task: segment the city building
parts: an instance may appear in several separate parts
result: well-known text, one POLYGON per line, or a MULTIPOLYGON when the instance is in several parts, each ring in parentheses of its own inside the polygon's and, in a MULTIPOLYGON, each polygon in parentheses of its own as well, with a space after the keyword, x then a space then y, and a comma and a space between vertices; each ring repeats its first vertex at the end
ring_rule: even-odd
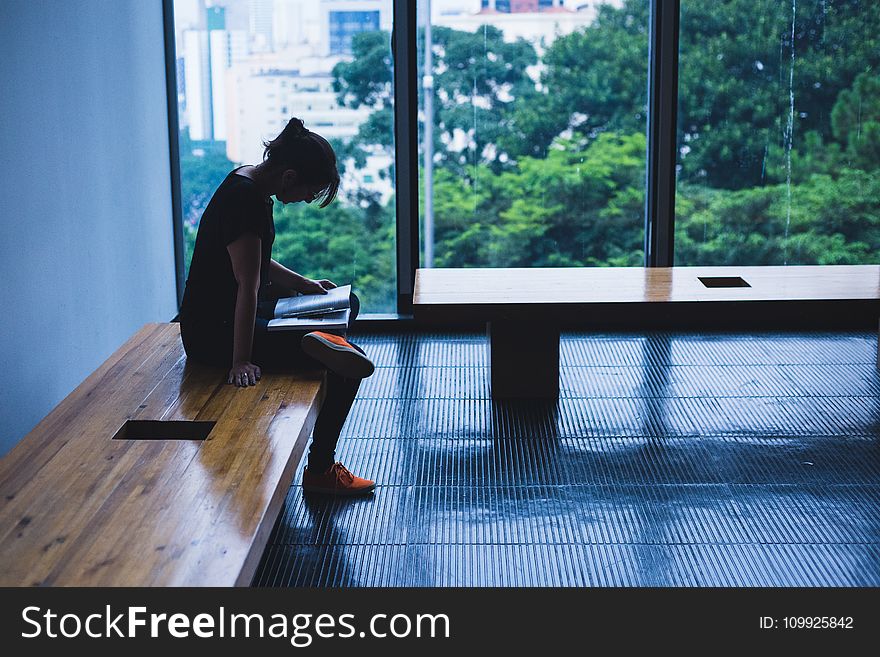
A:
POLYGON ((322 0, 320 7, 320 31, 321 35, 320 54, 327 55, 350 55, 352 39, 355 34, 366 31, 384 30, 390 33, 392 25, 392 5, 388 0, 322 0))
POLYGON ((275 0, 248 0, 248 20, 250 43, 250 49, 251 53, 270 52, 274 51, 274 22, 275 0))
POLYGON ((565 2, 561 0, 480 0, 465 8, 464 3, 452 1, 454 5, 448 6, 438 0, 436 9, 432 4, 432 23, 465 31, 474 32, 485 24, 490 24, 503 32, 505 40, 514 41, 519 38, 525 39, 539 48, 545 47, 557 38, 589 25, 595 18, 597 7, 602 4, 619 4, 619 0, 613 0, 609 3, 597 2, 565 2))
POLYGON ((216 6, 206 9, 206 29, 188 29, 183 32, 183 45, 182 54, 184 74, 184 97, 186 118, 183 124, 189 128, 190 138, 196 140, 223 141, 227 138, 225 91, 225 71, 233 64, 244 60, 248 56, 247 33, 241 30, 228 30, 226 26, 226 13, 224 8, 216 6))
POLYGON ((252 62, 239 64, 229 69, 226 75, 226 113, 229 119, 229 131, 226 146, 227 157, 234 162, 257 162, 262 159, 263 141, 272 138, 282 130, 292 115, 301 118, 307 126, 329 139, 346 139, 356 136, 359 127, 374 109, 366 107, 354 109, 339 105, 333 87, 333 76, 315 65, 324 63, 321 59, 302 62, 307 66, 301 69, 276 67, 266 62, 252 62), (248 101, 255 98, 262 100, 258 103, 248 101))
MULTIPOLYGON (((327 0, 316 5, 290 0, 282 0, 273 5, 281 24, 292 28, 284 40, 276 33, 276 51, 272 53, 253 53, 246 59, 233 64, 224 72, 225 106, 223 114, 227 119, 223 136, 226 142, 226 155, 233 163, 258 162, 262 157, 264 141, 277 135, 292 115, 301 118, 308 127, 328 138, 345 140, 356 136, 360 126, 375 108, 370 107, 352 108, 341 106, 333 89, 333 67, 351 54, 351 39, 360 31, 383 29, 390 32, 391 22, 390 3, 383 0, 327 0)), ((349 166, 346 175, 350 177, 343 189, 366 189, 379 193, 385 202, 392 192, 390 179, 383 174, 391 164, 391 154, 377 151, 369 156, 365 167, 357 171, 349 166)))

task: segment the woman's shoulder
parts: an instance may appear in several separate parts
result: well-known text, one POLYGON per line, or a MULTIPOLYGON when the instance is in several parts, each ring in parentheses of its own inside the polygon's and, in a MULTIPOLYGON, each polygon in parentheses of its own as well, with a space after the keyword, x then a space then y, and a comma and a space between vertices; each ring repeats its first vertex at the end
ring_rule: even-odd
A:
POLYGON ((226 177, 218 188, 216 195, 220 195, 225 202, 233 202, 237 201, 241 203, 260 205, 264 204, 265 200, 260 193, 255 181, 247 177, 237 173, 238 169, 233 169, 226 177))

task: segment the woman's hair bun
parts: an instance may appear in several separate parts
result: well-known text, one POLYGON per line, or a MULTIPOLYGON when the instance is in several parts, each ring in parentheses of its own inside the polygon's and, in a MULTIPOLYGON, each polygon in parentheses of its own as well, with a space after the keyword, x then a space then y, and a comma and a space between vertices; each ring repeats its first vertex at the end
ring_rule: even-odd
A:
POLYGON ((282 134, 286 133, 286 136, 293 138, 300 138, 306 135, 310 131, 305 128, 303 121, 299 118, 293 117, 288 122, 282 133, 282 134))
POLYGON ((319 185, 323 188, 317 198, 321 198, 320 207, 324 207, 335 198, 340 180, 336 162, 336 156, 331 145, 324 137, 307 129, 301 119, 292 117, 281 132, 274 140, 264 142, 264 160, 274 165, 284 166, 296 170, 303 181, 319 185))

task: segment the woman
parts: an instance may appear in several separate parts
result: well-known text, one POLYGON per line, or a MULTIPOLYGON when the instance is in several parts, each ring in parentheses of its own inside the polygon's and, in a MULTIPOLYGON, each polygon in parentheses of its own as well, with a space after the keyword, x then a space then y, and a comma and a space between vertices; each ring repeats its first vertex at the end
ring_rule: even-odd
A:
MULTIPOLYGON (((266 144, 262 163, 243 166, 231 171, 212 196, 200 222, 180 314, 182 340, 188 358, 229 369, 226 382, 240 387, 257 385, 263 369, 322 365, 328 369, 326 397, 315 425, 303 482, 304 491, 342 495, 369 493, 375 488, 375 482, 355 476, 335 459, 335 446, 362 379, 373 373, 373 364, 359 347, 348 342, 344 336, 322 332, 300 333, 287 331, 267 332, 276 299, 294 294, 325 294, 336 285, 327 279, 313 280, 295 273, 270 257, 275 234, 272 195, 283 204, 318 201, 323 209, 335 198, 339 184, 335 152, 323 137, 306 129, 300 119, 292 118, 278 137, 266 144)), ((356 317, 359 304, 354 294, 351 299, 351 322, 356 317)))

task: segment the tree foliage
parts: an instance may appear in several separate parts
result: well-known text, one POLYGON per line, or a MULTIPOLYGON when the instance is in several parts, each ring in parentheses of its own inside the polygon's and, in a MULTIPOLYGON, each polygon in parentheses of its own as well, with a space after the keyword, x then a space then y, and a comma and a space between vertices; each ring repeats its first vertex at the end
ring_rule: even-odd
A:
POLYGON ((834 136, 844 149, 847 165, 869 170, 876 170, 880 165, 880 75, 869 72, 863 72, 856 78, 852 88, 841 92, 831 114, 831 118, 834 136))
MULTIPOLYGON (((682 180, 735 189, 775 182, 766 178, 765 159, 787 150, 790 142, 795 149, 804 147, 807 134, 831 135, 830 112, 839 94, 850 87, 858 73, 871 72, 875 78, 880 61, 877 29, 880 24, 880 5, 854 0, 801 0, 792 14, 792 4, 773 0, 693 0, 683 3, 679 47, 679 144, 682 180)), ((603 6, 590 27, 556 40, 543 58, 548 68, 543 79, 552 100, 545 123, 560 126, 579 124, 588 134, 603 131, 635 132, 645 130, 647 91, 648 2, 628 0, 621 7, 603 6)))

